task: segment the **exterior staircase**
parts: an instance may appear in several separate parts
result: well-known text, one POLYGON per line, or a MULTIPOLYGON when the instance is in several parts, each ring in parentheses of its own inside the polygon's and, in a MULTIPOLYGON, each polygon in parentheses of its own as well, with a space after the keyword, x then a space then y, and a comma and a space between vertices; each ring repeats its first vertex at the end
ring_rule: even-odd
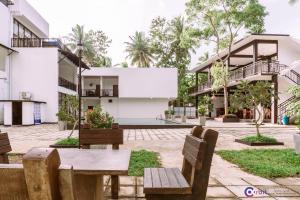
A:
MULTIPOLYGON (((280 104, 278 106, 278 115, 277 120, 278 118, 278 123, 281 124, 282 122, 282 117, 288 113, 288 109, 289 105, 290 105, 295 102, 300 100, 300 98, 298 98, 294 96, 292 96, 280 104)), ((283 74, 281 75, 284 77, 288 79, 295 84, 300 85, 300 74, 295 71, 296 70, 291 69, 289 70, 283 74)))

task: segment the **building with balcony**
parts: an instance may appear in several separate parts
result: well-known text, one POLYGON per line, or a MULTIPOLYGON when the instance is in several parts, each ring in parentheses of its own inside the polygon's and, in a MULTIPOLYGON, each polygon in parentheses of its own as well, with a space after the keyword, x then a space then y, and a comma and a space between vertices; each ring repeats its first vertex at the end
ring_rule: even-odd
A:
MULTIPOLYGON (((52 123, 58 122, 56 114, 58 111, 60 99, 65 95, 77 95, 77 67, 79 63, 79 58, 68 50, 59 39, 55 39, 49 38, 49 23, 25 0, 16 0, 12 1, 4 0, 0 0, 0 23, 1 27, 0 36, 0 124, 11 125, 31 125, 45 122, 52 123)), ((84 68, 89 68, 86 64, 82 63, 84 68)))
POLYGON ((156 118, 164 115, 164 111, 168 109, 168 102, 176 98, 177 96, 177 70, 173 68, 92 68, 88 70, 83 71, 83 78, 82 82, 83 110, 85 111, 93 109, 93 106, 100 105, 103 110, 111 115, 115 118, 156 118))
MULTIPOLYGON (((286 115, 286 107, 292 102, 299 100, 287 93, 288 88, 293 85, 300 84, 300 62, 296 62, 300 60, 300 41, 293 38, 288 35, 268 34, 254 34, 246 37, 235 43, 232 47, 232 51, 228 58, 228 53, 229 52, 225 50, 220 53, 220 57, 227 58, 227 63, 229 67, 229 96, 233 91, 235 87, 243 80, 254 82, 261 80, 268 81, 272 83, 276 93, 278 93, 279 99, 270 99, 272 106, 265 111, 265 120, 274 123, 280 122, 280 120, 285 113, 286 115)), ((198 107, 200 97, 204 95, 208 95, 212 97, 214 106, 214 111, 209 114, 213 117, 218 117, 224 114, 224 106, 223 89, 217 92, 212 90, 212 83, 211 68, 218 59, 218 56, 212 56, 206 61, 193 69, 192 72, 196 74, 196 81, 195 86, 189 89, 189 95, 196 97, 196 107, 198 107), (199 83, 198 74, 203 73, 207 74, 208 80, 205 82, 199 83)), ((250 120, 254 118, 255 114, 253 110, 244 109, 236 113, 240 119, 250 120)))

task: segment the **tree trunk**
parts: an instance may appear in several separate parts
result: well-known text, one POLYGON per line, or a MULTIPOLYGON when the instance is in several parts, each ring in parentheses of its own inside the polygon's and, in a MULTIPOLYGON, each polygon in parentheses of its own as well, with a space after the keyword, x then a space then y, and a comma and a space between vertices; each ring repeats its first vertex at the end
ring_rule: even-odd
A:
POLYGON ((223 114, 227 115, 229 113, 228 110, 228 91, 227 87, 224 87, 224 107, 225 113, 223 114))
POLYGON ((80 120, 76 120, 74 123, 73 128, 70 133, 68 137, 69 139, 73 134, 75 129, 79 121, 80 120))

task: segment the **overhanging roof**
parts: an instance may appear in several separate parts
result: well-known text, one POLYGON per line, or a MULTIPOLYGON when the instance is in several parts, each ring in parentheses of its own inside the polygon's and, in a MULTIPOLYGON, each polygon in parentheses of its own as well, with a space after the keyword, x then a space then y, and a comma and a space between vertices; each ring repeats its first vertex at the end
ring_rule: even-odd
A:
MULTIPOLYGON (((79 66, 79 62, 80 60, 78 56, 70 52, 65 50, 59 49, 58 51, 63 55, 66 57, 73 63, 77 66, 79 66)), ((89 69, 90 69, 87 65, 87 64, 82 61, 81 60, 82 68, 89 69)))
POLYGON ((1 47, 13 52, 19 52, 15 50, 1 43, 0 42, 0 47, 1 47))
MULTIPOLYGON (((290 38, 290 36, 289 35, 281 34, 253 34, 248 36, 247 36, 234 43, 232 47, 232 52, 239 49, 244 46, 246 46, 255 40, 278 40, 281 38, 290 38)), ((205 69, 216 61, 217 61, 219 57, 216 55, 214 55, 204 62, 200 64, 191 70, 189 71, 191 72, 195 72, 200 71, 205 69)), ((220 57, 224 57, 224 56, 228 55, 228 51, 226 48, 219 53, 220 57)))

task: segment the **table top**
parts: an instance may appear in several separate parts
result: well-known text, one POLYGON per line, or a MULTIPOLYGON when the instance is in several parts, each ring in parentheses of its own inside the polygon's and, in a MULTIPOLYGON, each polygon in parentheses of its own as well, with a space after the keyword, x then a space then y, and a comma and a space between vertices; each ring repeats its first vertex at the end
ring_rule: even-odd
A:
POLYGON ((74 170, 75 174, 98 175, 128 175, 128 171, 130 159, 131 151, 127 150, 111 150, 89 149, 58 149, 61 161, 61 164, 66 165, 72 165, 74 170))

